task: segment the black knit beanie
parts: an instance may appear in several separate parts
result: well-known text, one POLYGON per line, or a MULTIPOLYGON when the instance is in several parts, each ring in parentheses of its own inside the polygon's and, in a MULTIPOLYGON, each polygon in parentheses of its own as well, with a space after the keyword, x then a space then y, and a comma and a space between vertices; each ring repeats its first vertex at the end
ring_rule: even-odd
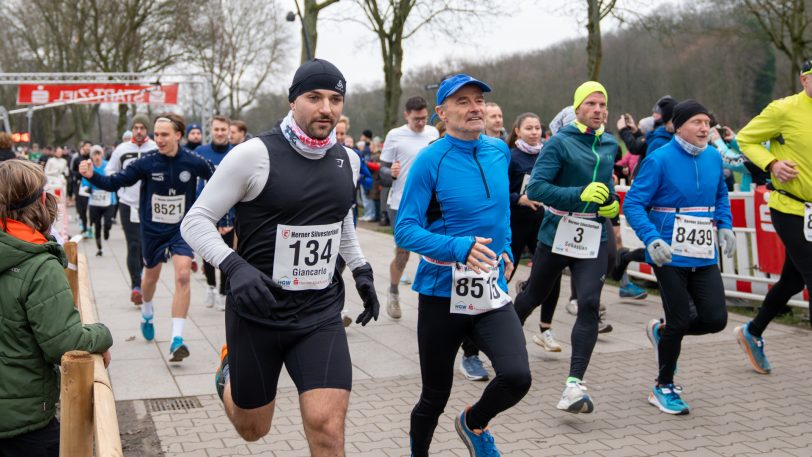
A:
POLYGON ((295 74, 291 85, 289 89, 289 101, 292 102, 300 95, 309 91, 321 89, 331 90, 344 95, 346 90, 346 81, 342 73, 331 63, 325 60, 319 59, 313 59, 302 64, 297 70, 295 74))
POLYGON ((709 111, 701 104, 695 100, 691 99, 687 99, 677 104, 673 110, 673 119, 672 119, 675 131, 687 121, 694 116, 700 114, 704 114, 710 116, 709 111))
POLYGON ((673 98, 667 95, 658 101, 658 107, 659 107, 662 119, 662 123, 665 124, 670 121, 673 117, 674 108, 677 104, 677 101, 673 98))

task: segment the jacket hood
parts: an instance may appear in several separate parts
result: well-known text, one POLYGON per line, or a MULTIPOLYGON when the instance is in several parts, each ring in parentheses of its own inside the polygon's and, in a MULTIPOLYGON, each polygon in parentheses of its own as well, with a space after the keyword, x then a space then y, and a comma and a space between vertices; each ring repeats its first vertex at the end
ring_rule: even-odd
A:
POLYGON ((650 143, 652 139, 656 138, 660 138, 665 140, 670 141, 674 135, 673 133, 667 131, 665 126, 660 126, 650 133, 650 139, 648 136, 646 140, 650 143))
POLYGON ((19 265, 29 259, 47 253, 56 257, 63 266, 67 267, 67 259, 61 246, 53 240, 43 244, 35 244, 20 240, 0 230, 0 274, 4 273, 8 270, 19 265))

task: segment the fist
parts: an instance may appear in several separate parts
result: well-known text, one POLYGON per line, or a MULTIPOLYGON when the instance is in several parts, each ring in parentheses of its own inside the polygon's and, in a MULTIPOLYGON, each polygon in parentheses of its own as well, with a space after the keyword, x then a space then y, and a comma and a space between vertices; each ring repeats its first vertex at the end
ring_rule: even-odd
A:
POLYGON ((84 177, 89 179, 94 175, 92 161, 90 160, 85 160, 80 163, 79 168, 79 173, 84 177))
POLYGON ((395 161, 392 165, 390 169, 391 170, 391 174, 393 178, 397 178, 398 177, 401 170, 401 165, 399 161, 395 161))

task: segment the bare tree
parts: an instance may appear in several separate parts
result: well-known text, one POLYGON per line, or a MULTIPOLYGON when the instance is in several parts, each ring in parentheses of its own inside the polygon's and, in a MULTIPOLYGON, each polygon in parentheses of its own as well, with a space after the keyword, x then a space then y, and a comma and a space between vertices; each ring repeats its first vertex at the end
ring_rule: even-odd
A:
MULTIPOLYGON (((312 59, 314 56, 315 58, 318 38, 317 22, 319 13, 325 8, 339 1, 340 0, 323 0, 320 2, 317 0, 304 0, 304 10, 302 30, 301 61, 302 63, 308 60, 308 53, 312 59)), ((297 11, 299 7, 298 0, 296 2, 297 11)))
POLYGON ((206 0, 191 24, 193 32, 186 43, 188 64, 212 75, 212 93, 216 109, 233 117, 239 117, 244 109, 253 102, 270 76, 280 69, 286 43, 288 39, 281 22, 281 12, 276 1, 256 0, 206 0))
POLYGON ((617 0, 587 0, 588 11, 586 28, 588 33, 587 40, 587 69, 590 80, 598 81, 600 75, 603 54, 600 22, 611 13, 617 4, 617 0))
MULTIPOLYGON (((490 0, 355 0, 364 11, 368 21, 367 26, 377 35, 383 59, 384 85, 384 129, 391 129, 397 123, 401 94, 402 63, 404 57, 403 40, 410 38, 417 32, 434 21, 444 17, 466 15, 470 17, 476 17, 489 10, 490 0)), ((444 32, 450 32, 448 28, 444 32)))
POLYGON ((812 30, 809 26, 812 22, 812 12, 807 7, 808 0, 737 0, 733 2, 745 7, 748 12, 755 18, 759 26, 776 49, 785 55, 790 63, 790 72, 788 76, 788 81, 793 91, 797 91, 799 87, 800 64, 809 54, 812 49, 812 30))

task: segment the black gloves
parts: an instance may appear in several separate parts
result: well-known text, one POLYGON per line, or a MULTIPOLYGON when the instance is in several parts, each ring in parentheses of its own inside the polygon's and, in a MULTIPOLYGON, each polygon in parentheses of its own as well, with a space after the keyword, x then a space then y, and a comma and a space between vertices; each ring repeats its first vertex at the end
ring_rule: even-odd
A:
POLYGON ((228 276, 230 287, 230 294, 238 312, 266 319, 271 317, 271 311, 276 305, 276 301, 269 288, 273 285, 271 279, 248 263, 234 251, 220 264, 220 269, 228 276))
POLYGON ((378 319, 380 305, 374 288, 373 273, 371 266, 367 263, 352 271, 355 282, 356 288, 363 301, 364 306, 364 310, 358 317, 356 322, 364 326, 372 319, 378 319))

